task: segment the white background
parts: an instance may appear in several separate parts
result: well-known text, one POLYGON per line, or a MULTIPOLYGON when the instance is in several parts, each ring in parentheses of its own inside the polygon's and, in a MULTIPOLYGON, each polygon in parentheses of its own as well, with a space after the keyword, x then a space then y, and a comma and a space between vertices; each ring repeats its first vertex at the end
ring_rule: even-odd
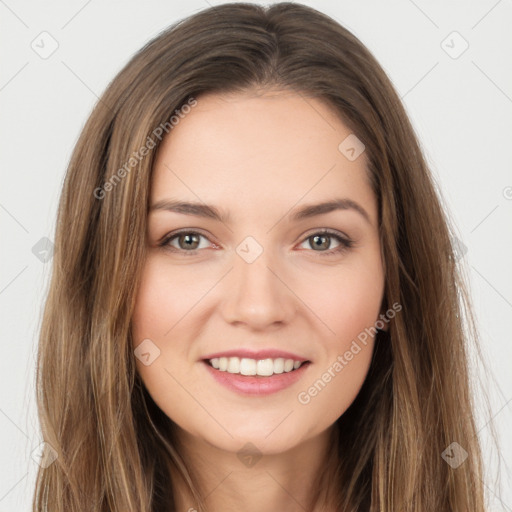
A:
MULTIPOLYGON (((478 426, 488 465, 487 487, 490 511, 512 511, 512 446, 510 434, 512 425, 511 333, 512 303, 512 231, 509 224, 512 208, 512 142, 512 5, 509 0, 455 1, 394 0, 388 1, 304 1, 338 20, 366 44, 385 69, 403 99, 440 188, 448 210, 458 227, 460 242, 468 249, 461 261, 467 267, 485 355, 492 379, 485 381, 492 405, 489 413, 479 407, 478 426), (489 442, 492 422, 500 437, 499 450, 493 450, 489 442), (470 47, 455 59, 454 57, 465 47, 464 39, 470 47), (501 459, 501 475, 496 473, 501 459)), ((42 263, 31 250, 43 236, 53 240, 56 209, 66 165, 83 124, 107 84, 138 49, 174 21, 221 1, 131 1, 67 0, 43 2, 0 0, 0 102, 1 178, 0 201, 1 249, 0 283, 1 331, 0 375, 0 511, 29 511, 37 465, 30 456, 41 440, 36 417, 33 380, 37 337, 51 262, 42 263), (44 60, 32 48, 46 36, 45 49, 52 47, 47 31, 58 44, 56 51, 44 60)))

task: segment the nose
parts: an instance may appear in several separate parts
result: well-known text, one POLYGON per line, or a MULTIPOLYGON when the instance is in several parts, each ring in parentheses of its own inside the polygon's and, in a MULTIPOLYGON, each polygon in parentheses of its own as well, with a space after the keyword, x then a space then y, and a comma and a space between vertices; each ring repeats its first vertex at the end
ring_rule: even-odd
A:
POLYGON ((296 312, 298 299, 294 294, 283 268, 275 258, 271 257, 270 251, 263 251, 258 258, 250 263, 235 253, 233 263, 233 268, 225 282, 225 299, 222 304, 222 313, 226 322, 236 325, 242 324, 254 330, 262 330, 271 327, 277 327, 288 323, 296 312))

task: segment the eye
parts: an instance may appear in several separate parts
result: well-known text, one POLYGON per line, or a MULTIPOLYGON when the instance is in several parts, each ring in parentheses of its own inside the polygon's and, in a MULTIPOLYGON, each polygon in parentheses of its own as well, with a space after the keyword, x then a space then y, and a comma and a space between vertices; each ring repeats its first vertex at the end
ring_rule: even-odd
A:
POLYGON ((312 247, 314 252, 318 252, 323 256, 327 256, 339 254, 353 246, 353 241, 335 232, 325 229, 314 233, 307 237, 301 244, 307 243, 312 247), (335 239, 338 244, 339 245, 332 250, 332 239, 335 239))
MULTIPOLYGON (((330 230, 324 229, 313 233, 304 240, 301 245, 306 243, 309 244, 313 252, 316 252, 323 256, 331 256, 339 254, 353 246, 353 241, 348 238, 330 230), (338 245, 332 249, 332 239, 334 239, 338 245)), ((212 244, 205 235, 195 231, 183 231, 167 235, 159 244, 159 246, 189 256, 196 255, 198 250, 207 248, 212 244), (201 238, 206 242, 201 245, 201 238)))
POLYGON ((174 251, 178 251, 190 255, 196 254, 196 250, 203 249, 209 247, 211 243, 207 242, 205 245, 201 245, 201 239, 208 240, 205 236, 197 232, 191 231, 184 231, 172 234, 164 238, 159 244, 162 247, 168 248, 174 251))

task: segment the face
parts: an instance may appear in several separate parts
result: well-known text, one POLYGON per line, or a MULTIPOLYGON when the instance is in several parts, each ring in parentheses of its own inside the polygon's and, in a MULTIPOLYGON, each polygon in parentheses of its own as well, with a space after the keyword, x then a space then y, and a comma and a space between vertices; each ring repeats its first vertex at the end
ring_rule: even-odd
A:
POLYGON ((326 431, 343 414, 355 398, 367 374, 373 349, 373 328, 381 313, 384 279, 379 240, 377 204, 366 169, 366 156, 354 142, 350 131, 324 102, 285 91, 198 96, 197 105, 181 118, 160 146, 154 167, 147 232, 148 250, 131 326, 138 372, 154 401, 186 437, 198 438, 222 450, 238 451, 249 440, 263 453, 281 453, 326 431), (299 367, 290 371, 290 358, 299 367))

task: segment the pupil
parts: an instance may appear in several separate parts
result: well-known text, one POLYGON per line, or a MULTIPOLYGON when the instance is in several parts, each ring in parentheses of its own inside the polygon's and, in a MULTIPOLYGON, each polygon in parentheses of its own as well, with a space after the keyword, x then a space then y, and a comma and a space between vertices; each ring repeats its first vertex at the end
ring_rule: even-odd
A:
POLYGON ((181 241, 185 240, 185 244, 190 250, 190 248, 195 249, 197 246, 198 241, 198 237, 197 235, 193 235, 187 234, 188 235, 183 235, 180 237, 181 241))
POLYGON ((314 243, 313 245, 320 248, 328 249, 330 244, 329 241, 328 237, 323 235, 317 235, 313 237, 314 243))

